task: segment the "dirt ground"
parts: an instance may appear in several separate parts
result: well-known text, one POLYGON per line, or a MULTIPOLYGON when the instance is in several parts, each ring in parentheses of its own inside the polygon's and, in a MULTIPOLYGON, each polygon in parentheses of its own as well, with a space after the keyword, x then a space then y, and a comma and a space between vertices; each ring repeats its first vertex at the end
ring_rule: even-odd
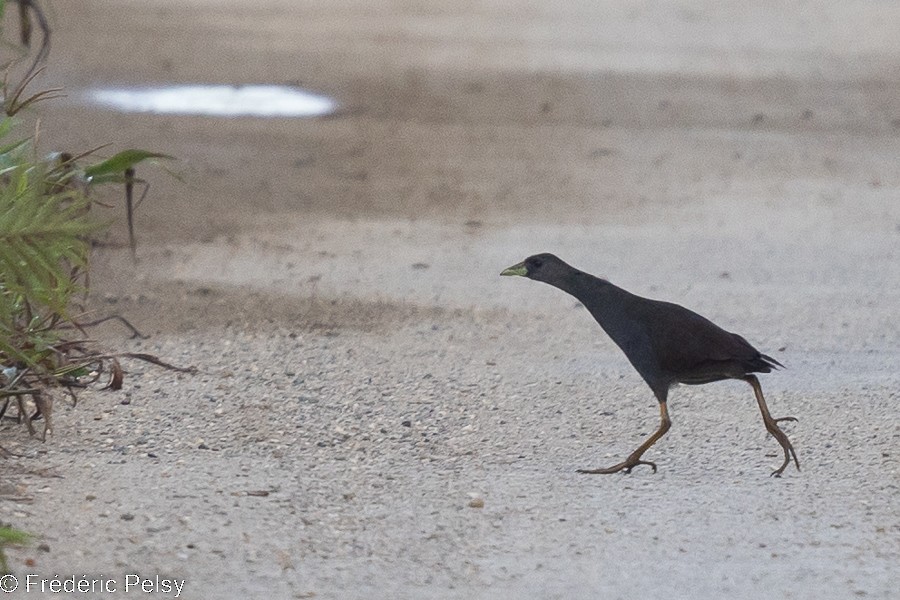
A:
POLYGON ((94 260, 92 307, 98 314, 121 313, 152 337, 135 341, 114 324, 95 332, 110 347, 150 352, 200 371, 187 376, 129 362, 125 391, 84 394, 77 408, 58 403, 54 435, 43 445, 10 421, 1 423, 3 446, 23 456, 0 461, 0 520, 39 535, 36 545, 9 553, 16 575, 104 578, 123 584, 128 574, 184 580, 183 598, 773 598, 798 599, 895 598, 900 584, 899 422, 895 407, 900 395, 900 79, 900 5, 857 1, 811 3, 710 1, 459 2, 396 1, 70 0, 51 4, 56 36, 42 86, 64 85, 70 97, 38 108, 43 150, 142 147, 176 155, 184 183, 145 169, 152 191, 138 214, 139 260, 133 265, 119 224, 94 260), (501 269, 538 251, 548 251, 637 293, 680 302, 745 337, 789 367, 762 379, 774 415, 799 417, 786 425, 803 467, 770 479, 781 451, 764 429, 749 387, 737 382, 674 390, 669 399, 674 428, 646 455, 660 470, 591 478, 574 470, 619 461, 656 427, 655 399, 627 362, 575 300, 541 283, 497 277, 501 269), (336 115, 318 119, 236 119, 118 114, 86 105, 81 94, 93 86, 168 83, 288 83, 333 96, 341 105, 336 115))

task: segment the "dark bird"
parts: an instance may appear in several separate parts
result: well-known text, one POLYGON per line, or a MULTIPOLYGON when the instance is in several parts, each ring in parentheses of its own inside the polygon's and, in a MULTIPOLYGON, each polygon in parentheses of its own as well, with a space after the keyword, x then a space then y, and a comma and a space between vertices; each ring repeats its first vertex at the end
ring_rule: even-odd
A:
POLYGON ((779 421, 797 421, 794 417, 773 418, 770 414, 758 379, 753 373, 767 373, 784 366, 773 358, 761 353, 742 337, 724 330, 704 317, 677 304, 640 297, 620 288, 605 280, 573 268, 554 255, 545 253, 532 256, 502 272, 504 276, 522 276, 547 283, 572 295, 580 301, 623 352, 654 393, 659 403, 661 420, 658 430, 623 461, 608 468, 582 469, 577 472, 591 474, 629 473, 637 465, 648 465, 656 472, 656 464, 642 459, 642 455, 669 430, 671 423, 667 408, 668 390, 675 384, 699 385, 727 379, 744 380, 753 388, 766 429, 780 444, 784 453, 784 463, 771 475, 780 476, 792 459, 799 471, 799 462, 793 447, 788 438, 778 425, 779 421))

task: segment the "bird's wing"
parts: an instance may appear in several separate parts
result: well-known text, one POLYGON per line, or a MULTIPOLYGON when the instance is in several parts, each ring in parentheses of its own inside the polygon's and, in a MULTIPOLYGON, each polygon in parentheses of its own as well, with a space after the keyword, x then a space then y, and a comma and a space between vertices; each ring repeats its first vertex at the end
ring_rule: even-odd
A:
POLYGON ((646 331, 661 369, 665 372, 676 374, 688 373, 711 363, 730 361, 750 361, 759 356, 759 352, 742 337, 727 331, 716 325, 704 317, 677 304, 652 300, 635 306, 635 317, 644 323, 646 331))

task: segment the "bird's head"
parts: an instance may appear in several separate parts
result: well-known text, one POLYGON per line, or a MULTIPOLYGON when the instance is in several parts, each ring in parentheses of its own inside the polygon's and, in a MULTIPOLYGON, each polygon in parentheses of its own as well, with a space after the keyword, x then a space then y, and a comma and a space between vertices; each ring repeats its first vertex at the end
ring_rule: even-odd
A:
POLYGON ((572 271, 572 268, 553 254, 545 253, 529 256, 523 261, 506 269, 501 272, 501 276, 523 276, 534 280, 551 283, 561 280, 566 274, 572 271))

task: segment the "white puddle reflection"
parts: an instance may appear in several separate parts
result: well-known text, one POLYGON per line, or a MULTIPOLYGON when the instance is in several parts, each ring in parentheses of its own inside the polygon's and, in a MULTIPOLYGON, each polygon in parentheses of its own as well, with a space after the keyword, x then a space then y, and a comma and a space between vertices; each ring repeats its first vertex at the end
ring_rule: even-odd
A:
POLYGON ((161 87, 127 88, 119 87, 90 90, 88 94, 92 102, 125 112, 145 112, 163 114, 198 115, 229 117, 247 116, 270 117, 312 117, 325 115, 334 111, 338 105, 329 97, 310 93, 298 88, 274 85, 247 85, 241 86, 219 85, 174 85, 161 87))

